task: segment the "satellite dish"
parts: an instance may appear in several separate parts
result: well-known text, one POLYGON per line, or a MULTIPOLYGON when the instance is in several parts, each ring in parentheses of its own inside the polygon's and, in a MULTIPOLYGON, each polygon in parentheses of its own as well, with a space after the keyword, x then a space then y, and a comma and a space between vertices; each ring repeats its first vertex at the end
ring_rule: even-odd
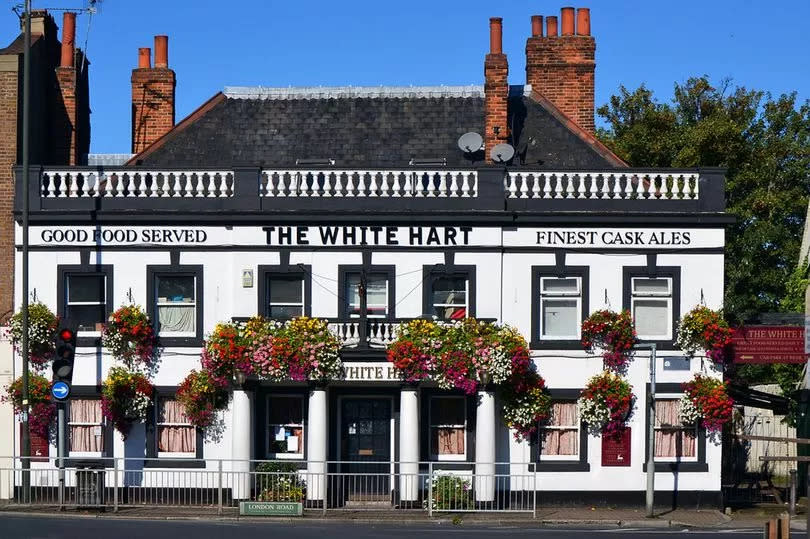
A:
POLYGON ((515 153, 515 149, 510 145, 505 143, 501 143, 496 145, 491 149, 490 154, 491 159, 495 162, 505 163, 512 159, 515 153))
POLYGON ((480 150, 483 144, 483 138, 477 132, 469 132, 462 135, 458 140, 458 145, 461 150, 466 153, 474 153, 480 150))

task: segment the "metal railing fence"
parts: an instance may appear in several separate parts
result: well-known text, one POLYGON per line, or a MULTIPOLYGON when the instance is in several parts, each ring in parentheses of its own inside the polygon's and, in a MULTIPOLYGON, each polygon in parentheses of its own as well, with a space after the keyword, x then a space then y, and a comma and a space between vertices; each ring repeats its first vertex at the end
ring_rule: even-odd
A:
POLYGON ((477 474, 473 463, 318 461, 205 459, 184 462, 182 468, 175 468, 181 463, 158 459, 139 458, 67 459, 61 469, 58 458, 31 458, 30 469, 23 469, 21 457, 0 459, 0 493, 7 493, 5 503, 43 506, 111 508, 115 511, 123 507, 165 507, 206 509, 219 514, 238 507, 240 501, 301 503, 304 510, 311 512, 367 511, 418 510, 432 514, 451 512, 516 512, 536 514, 537 479, 534 463, 488 463, 495 473, 477 474), (24 491, 24 473, 30 476, 30 490, 24 491))

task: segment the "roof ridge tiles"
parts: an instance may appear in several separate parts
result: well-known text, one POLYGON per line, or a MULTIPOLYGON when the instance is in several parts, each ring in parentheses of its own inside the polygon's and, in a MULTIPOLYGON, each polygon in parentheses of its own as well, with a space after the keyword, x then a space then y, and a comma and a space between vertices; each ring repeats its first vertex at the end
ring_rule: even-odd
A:
MULTIPOLYGON (((223 92, 228 99, 271 100, 328 99, 355 98, 484 98, 484 85, 464 85, 448 86, 440 85, 438 86, 348 86, 326 87, 316 86, 298 87, 226 86, 223 92)), ((517 86, 512 89, 522 94, 526 91, 523 86, 517 86)))

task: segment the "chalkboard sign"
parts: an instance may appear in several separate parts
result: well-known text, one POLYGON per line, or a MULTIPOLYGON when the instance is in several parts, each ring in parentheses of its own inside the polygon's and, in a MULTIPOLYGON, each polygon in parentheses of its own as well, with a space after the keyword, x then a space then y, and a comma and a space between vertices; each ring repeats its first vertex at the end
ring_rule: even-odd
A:
POLYGON ((614 436, 602 435, 602 466, 622 466, 629 467, 631 464, 631 428, 627 427, 621 433, 614 436))

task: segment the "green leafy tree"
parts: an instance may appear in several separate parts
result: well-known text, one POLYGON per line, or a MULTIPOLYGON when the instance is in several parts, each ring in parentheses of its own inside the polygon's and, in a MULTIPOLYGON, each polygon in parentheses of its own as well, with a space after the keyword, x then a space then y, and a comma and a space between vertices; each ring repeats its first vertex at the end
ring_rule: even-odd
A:
MULTIPOLYGON (((810 102, 798 103, 795 93, 774 97, 764 92, 733 86, 726 80, 715 86, 705 77, 690 78, 685 84, 676 84, 671 101, 662 103, 643 85, 631 91, 624 87, 597 111, 607 124, 596 135, 631 166, 672 167, 720 166, 726 168, 726 210, 736 221, 727 227, 726 246, 724 312, 731 322, 741 322, 760 312, 804 312, 804 291, 807 285, 806 266, 797 263, 810 190, 810 102)), ((791 395, 801 374, 801 365, 750 365, 731 373, 735 381, 745 383, 779 383, 784 395, 791 395)))

